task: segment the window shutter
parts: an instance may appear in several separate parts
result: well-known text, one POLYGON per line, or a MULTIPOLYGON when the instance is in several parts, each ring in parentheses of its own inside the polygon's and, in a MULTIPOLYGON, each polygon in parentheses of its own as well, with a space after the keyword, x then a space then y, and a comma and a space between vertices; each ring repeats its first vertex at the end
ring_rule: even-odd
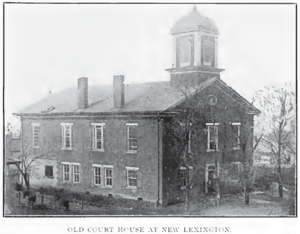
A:
POLYGON ((122 183, 125 188, 127 185, 127 170, 123 170, 122 179, 122 183))
POLYGON ((138 188, 142 188, 142 182, 143 176, 141 171, 139 169, 137 172, 137 178, 138 176, 137 182, 137 186, 138 188))

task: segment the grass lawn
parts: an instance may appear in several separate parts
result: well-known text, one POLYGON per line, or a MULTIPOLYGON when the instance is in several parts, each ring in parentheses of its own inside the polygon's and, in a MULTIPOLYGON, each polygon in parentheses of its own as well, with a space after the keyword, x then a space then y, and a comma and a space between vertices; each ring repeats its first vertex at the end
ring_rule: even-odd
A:
MULTIPOLYGON (((245 207, 243 199, 233 195, 222 197, 218 206, 206 204, 202 202, 198 202, 190 201, 190 209, 188 213, 184 213, 184 203, 181 203, 169 206, 165 208, 150 208, 146 210, 140 210, 118 207, 111 207, 103 206, 99 207, 93 206, 84 206, 84 209, 76 208, 74 203, 70 203, 70 211, 65 211, 60 209, 56 210, 38 210, 22 207, 19 203, 17 198, 15 198, 13 182, 5 191, 6 196, 5 199, 5 215, 10 216, 18 215, 27 216, 57 216, 80 216, 89 215, 96 216, 100 215, 107 216, 113 215, 116 216, 120 215, 131 216, 138 215, 161 216, 181 216, 185 215, 200 216, 214 216, 212 217, 221 216, 289 216, 288 208, 287 202, 289 198, 288 192, 285 192, 283 202, 278 197, 278 192, 273 194, 269 192, 258 194, 250 194, 250 205, 245 207)), ((8 185, 10 181, 6 180, 6 185, 8 185)))

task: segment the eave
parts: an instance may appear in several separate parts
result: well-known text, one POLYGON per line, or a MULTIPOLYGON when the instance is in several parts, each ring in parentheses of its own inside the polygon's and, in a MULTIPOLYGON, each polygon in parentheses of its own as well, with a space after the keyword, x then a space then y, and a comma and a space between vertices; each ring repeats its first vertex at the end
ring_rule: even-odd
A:
POLYGON ((156 116, 163 117, 170 117, 175 115, 179 113, 177 112, 173 112, 153 111, 145 111, 141 112, 139 111, 123 112, 119 111, 121 112, 56 112, 50 113, 52 112, 46 113, 14 113, 12 114, 16 116, 27 117, 118 117, 131 116, 152 117, 158 117, 156 116))

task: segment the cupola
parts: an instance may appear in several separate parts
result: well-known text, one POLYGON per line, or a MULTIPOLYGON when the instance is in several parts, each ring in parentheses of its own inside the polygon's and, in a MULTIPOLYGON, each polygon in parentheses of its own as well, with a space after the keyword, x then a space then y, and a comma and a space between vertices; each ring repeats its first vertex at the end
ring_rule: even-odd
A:
POLYGON ((185 85, 190 84, 198 84, 210 77, 220 77, 220 72, 225 69, 218 69, 218 35, 219 33, 215 23, 210 19, 201 14, 197 9, 195 5, 190 14, 179 19, 174 25, 171 30, 171 33, 173 37, 173 60, 171 69, 167 69, 171 74, 171 84, 175 84, 184 82, 185 85))

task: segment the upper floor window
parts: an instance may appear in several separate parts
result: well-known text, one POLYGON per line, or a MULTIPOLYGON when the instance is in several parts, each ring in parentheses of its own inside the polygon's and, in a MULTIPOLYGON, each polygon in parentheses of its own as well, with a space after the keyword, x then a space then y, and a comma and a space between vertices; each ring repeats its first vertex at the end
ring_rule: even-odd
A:
POLYGON ((233 139, 233 149, 240 149, 240 129, 241 123, 232 123, 233 139))
POLYGON ((201 48, 202 65, 207 66, 214 66, 215 48, 215 41, 214 37, 208 36, 203 35, 202 37, 201 44, 202 45, 201 48))
POLYGON ((72 129, 73 123, 62 123, 60 124, 61 126, 62 144, 62 149, 70 149, 68 150, 72 149, 72 129))
POLYGON ((40 132, 40 123, 32 123, 32 147, 35 148, 39 148, 39 144, 40 132))
POLYGON ((190 66, 191 64, 191 44, 189 40, 187 39, 183 39, 180 44, 180 66, 190 66))
POLYGON ((217 151, 218 149, 218 127, 219 123, 206 123, 207 127, 207 151, 217 151))
POLYGON ((104 137, 103 133, 104 131, 104 127, 105 123, 92 123, 93 130, 92 141, 92 150, 103 151, 104 151, 104 137))
POLYGON ((128 123, 127 125, 126 123, 127 129, 127 152, 132 153, 136 153, 137 151, 138 145, 137 134, 137 130, 138 124, 136 123, 128 123))

